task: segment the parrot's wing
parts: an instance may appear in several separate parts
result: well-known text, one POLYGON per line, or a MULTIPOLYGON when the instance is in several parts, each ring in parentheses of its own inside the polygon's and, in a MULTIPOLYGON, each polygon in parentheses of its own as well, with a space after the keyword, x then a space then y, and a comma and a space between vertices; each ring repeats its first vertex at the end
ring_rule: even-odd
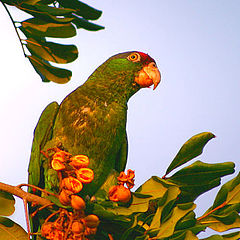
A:
POLYGON ((126 167, 128 151, 128 145, 127 134, 125 131, 125 137, 123 141, 120 149, 117 155, 116 163, 115 166, 115 170, 117 170, 119 172, 124 171, 125 167, 126 167))
POLYGON ((117 155, 116 162, 114 169, 111 170, 108 176, 105 181, 102 185, 97 191, 94 195, 95 197, 104 199, 107 197, 109 189, 114 185, 117 185, 117 177, 118 177, 120 172, 123 171, 124 171, 127 161, 128 145, 127 135, 125 132, 125 137, 123 141, 119 151, 117 155))
POLYGON ((37 125, 34 132, 34 137, 32 146, 31 155, 28 171, 29 172, 29 176, 28 183, 37 186, 39 185, 40 179, 41 158, 41 152, 40 152, 44 147, 46 143, 51 137, 52 131, 57 113, 59 109, 59 106, 57 102, 52 102, 45 108, 41 115, 37 125))

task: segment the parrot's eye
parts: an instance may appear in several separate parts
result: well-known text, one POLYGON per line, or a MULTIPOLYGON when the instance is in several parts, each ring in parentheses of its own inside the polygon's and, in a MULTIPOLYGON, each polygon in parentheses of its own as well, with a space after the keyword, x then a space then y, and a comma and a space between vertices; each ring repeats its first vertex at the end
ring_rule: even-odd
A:
POLYGON ((140 54, 136 53, 133 53, 127 57, 128 60, 134 62, 138 62, 142 59, 141 58, 140 54))

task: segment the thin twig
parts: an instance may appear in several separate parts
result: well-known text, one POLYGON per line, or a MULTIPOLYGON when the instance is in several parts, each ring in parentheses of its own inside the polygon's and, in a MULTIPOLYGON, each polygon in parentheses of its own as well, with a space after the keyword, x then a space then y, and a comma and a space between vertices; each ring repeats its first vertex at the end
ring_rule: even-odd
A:
POLYGON ((35 216, 38 212, 43 210, 44 209, 52 206, 56 204, 52 203, 41 207, 40 207, 31 214, 31 217, 35 217, 35 216))
POLYGON ((203 220, 202 219, 207 217, 208 216, 212 213, 219 209, 225 207, 223 206, 227 206, 225 205, 228 203, 224 202, 223 203, 210 211, 202 216, 198 218, 197 217, 197 221, 203 220))
POLYGON ((21 188, 25 186, 33 188, 35 188, 35 189, 45 193, 45 194, 50 195, 57 197, 59 197, 57 195, 53 193, 39 187, 31 184, 20 184, 15 187, 17 187, 21 188))
POLYGON ((48 222, 49 220, 50 219, 57 214, 61 212, 61 209, 49 215, 45 220, 45 222, 48 222))
POLYGON ((10 18, 16 32, 18 38, 20 42, 24 56, 27 57, 27 54, 25 52, 21 38, 18 32, 17 28, 15 24, 15 22, 10 13, 6 5, 1 1, 2 4, 10 18))
POLYGON ((28 206, 27 208, 28 201, 27 203, 26 198, 23 199, 24 207, 25 214, 27 229, 28 235, 28 239, 30 240, 30 232, 31 234, 30 224, 28 212, 28 206))

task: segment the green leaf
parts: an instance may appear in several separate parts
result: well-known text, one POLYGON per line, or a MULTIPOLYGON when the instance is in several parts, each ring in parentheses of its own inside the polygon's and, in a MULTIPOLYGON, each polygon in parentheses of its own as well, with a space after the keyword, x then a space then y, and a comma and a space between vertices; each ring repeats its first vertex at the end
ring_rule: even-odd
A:
POLYGON ((34 7, 41 12, 45 12, 51 15, 56 16, 63 16, 68 15, 72 13, 76 12, 76 10, 68 8, 53 7, 51 6, 52 7, 39 3, 35 4, 34 3, 34 7))
POLYGON ((174 159, 173 160, 167 170, 165 175, 169 174, 170 172, 180 166, 196 157, 202 153, 203 151, 204 146, 206 145, 209 140, 215 137, 215 135, 209 132, 205 132, 198 134, 190 138, 181 148, 174 159))
POLYGON ((183 230, 176 230, 176 227, 173 234, 173 235, 168 238, 161 238, 161 240, 186 240, 199 239, 195 236, 200 232, 206 229, 207 228, 201 225, 196 225, 193 227, 189 227, 183 230))
POLYGON ((235 212, 233 212, 226 215, 225 216, 212 214, 208 216, 201 220, 200 219, 200 223, 204 225, 208 225, 208 227, 214 230, 219 232, 223 232, 228 230, 236 228, 240 228, 240 216, 235 212))
POLYGON ((223 239, 226 240, 233 240, 240 239, 240 232, 238 231, 239 232, 235 232, 228 234, 222 235, 223 239))
POLYGON ((15 206, 15 200, 12 194, 0 190, 0 215, 7 216, 9 216, 13 214, 15 210, 14 204, 15 206))
POLYGON ((171 240, 191 240, 189 239, 194 240, 198 240, 198 237, 192 232, 188 230, 184 231, 181 235, 175 237, 171 237, 171 240))
POLYGON ((35 18, 29 18, 31 19, 26 20, 21 23, 22 26, 18 29, 22 30, 22 28, 29 34, 34 36, 43 37, 63 38, 68 38, 72 37, 76 35, 76 30, 74 26, 70 23, 65 24, 55 23, 51 23, 35 18))
POLYGON ((170 177, 169 180, 174 181, 174 183, 181 183, 190 184, 202 182, 206 182, 214 180, 214 179, 234 173, 234 166, 235 166, 233 162, 218 163, 214 164, 205 163, 200 161, 197 161, 192 164, 180 170, 170 177))
POLYGON ((177 206, 173 208, 171 216, 169 219, 160 225, 160 229, 157 235, 157 238, 162 238, 171 236, 174 232, 175 227, 178 221, 190 212, 195 209, 196 205, 192 203, 190 204, 188 204, 188 208, 184 207, 181 206, 181 204, 177 204, 177 206))
POLYGON ((231 212, 235 209, 238 213, 240 210, 240 172, 236 177, 224 184, 219 191, 214 201, 213 205, 207 212, 213 209, 217 208, 221 205, 224 204, 224 212, 226 213, 231 212))
POLYGON ((95 24, 88 21, 83 18, 82 18, 75 16, 73 17, 75 17, 72 22, 76 25, 77 28, 83 28, 90 31, 97 31, 103 29, 104 29, 104 27, 100 25, 95 24))
POLYGON ((55 42, 37 41, 31 38, 26 40, 27 44, 27 47, 31 53, 31 54, 44 59, 44 60, 53 62, 58 63, 68 63, 74 61, 78 56, 78 51, 76 46, 74 45, 65 45, 54 43, 55 42))
MULTIPOLYGON (((123 234, 122 234, 120 239, 122 240, 126 240, 131 239, 133 238, 134 232, 136 228, 134 227, 138 227, 139 230, 141 227, 142 229, 144 224, 138 220, 139 214, 135 214, 131 216, 132 220, 131 224, 128 229, 123 232, 123 234), (139 228, 140 224, 142 226, 139 228)), ((142 239, 143 236, 138 236, 140 237, 139 239, 142 239)), ((134 239, 138 239, 137 238, 134 237, 134 239)), ((143 231, 145 230, 144 228, 143 231)))
POLYGON ((222 232, 231 229, 236 228, 240 228, 240 217, 238 213, 240 210, 240 172, 236 177, 228 182, 222 186, 217 195, 213 205, 209 210, 200 217, 200 224, 208 224, 208 228, 209 227, 219 232, 222 232))
POLYGON ((195 214, 192 210, 192 212, 190 212, 181 219, 177 224, 175 228, 175 232, 177 230, 189 229, 191 227, 195 226, 196 222, 195 214))
POLYGON ((115 212, 109 211, 109 207, 104 207, 101 202, 99 203, 95 203, 94 202, 92 203, 87 204, 87 211, 85 212, 97 215, 98 217, 104 219, 106 222, 106 220, 110 220, 111 221, 116 220, 124 222, 128 222, 130 220, 127 217, 123 216, 119 216, 114 213, 115 212))
MULTIPOLYGON (((17 6, 19 9, 24 11, 35 17, 38 20, 42 20, 51 23, 70 23, 73 19, 73 17, 66 17, 62 16, 58 17, 53 15, 51 15, 48 11, 54 12, 54 8, 45 6, 45 10, 43 6, 42 8, 41 5, 34 5, 23 3, 22 2, 21 6, 17 6)), ((56 8, 55 13, 56 15, 58 10, 56 8)))
POLYGON ((67 83, 71 78, 72 74, 70 70, 55 67, 44 61, 40 59, 35 56, 28 56, 29 59, 31 63, 36 71, 40 76, 41 77, 43 82, 47 82, 51 81, 57 83, 62 83, 60 84, 67 83))
POLYGON ((9 240, 26 240, 28 239, 28 235, 22 227, 16 223, 9 219, 4 217, 0 217, 0 239, 9 240))
MULTIPOLYGON (((176 203, 175 202, 180 192, 178 188, 176 187, 169 187, 166 193, 165 194, 165 201, 161 204, 159 204, 159 205, 151 223, 150 228, 151 229, 161 228, 160 227, 161 223, 164 221, 165 217, 172 209, 172 203, 176 203), (170 205, 168 204, 171 203, 170 205)), ((161 201, 159 202, 161 203, 161 201)))
POLYGON ((99 18, 101 16, 102 12, 102 11, 96 9, 80 1, 76 0, 70 0, 72 1, 66 0, 58 0, 58 1, 62 7, 68 8, 75 9, 77 14, 85 18, 86 19, 91 20, 95 20, 99 18))
POLYGON ((230 225, 234 223, 238 218, 240 221, 240 218, 237 212, 235 211, 233 211, 229 213, 224 215, 222 214, 220 215, 212 214, 213 217, 219 221, 226 225, 230 225))
POLYGON ((234 179, 230 181, 227 185, 227 187, 229 183, 229 190, 226 201, 228 205, 229 204, 235 204, 240 203, 240 172, 234 179))
POLYGON ((223 163, 211 164, 204 163, 200 161, 197 161, 192 164, 180 170, 166 180, 179 186, 182 192, 180 197, 182 202, 193 201, 197 197, 203 193, 219 185, 220 183, 221 177, 225 176, 234 172, 234 163, 230 162, 223 163))

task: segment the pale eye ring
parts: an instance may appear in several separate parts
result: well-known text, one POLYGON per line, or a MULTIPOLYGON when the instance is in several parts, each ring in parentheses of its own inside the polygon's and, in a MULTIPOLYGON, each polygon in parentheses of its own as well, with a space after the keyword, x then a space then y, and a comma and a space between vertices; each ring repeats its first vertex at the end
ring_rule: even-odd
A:
POLYGON ((126 58, 130 61, 135 62, 139 62, 141 59, 141 57, 139 53, 133 53, 131 54, 126 58))

